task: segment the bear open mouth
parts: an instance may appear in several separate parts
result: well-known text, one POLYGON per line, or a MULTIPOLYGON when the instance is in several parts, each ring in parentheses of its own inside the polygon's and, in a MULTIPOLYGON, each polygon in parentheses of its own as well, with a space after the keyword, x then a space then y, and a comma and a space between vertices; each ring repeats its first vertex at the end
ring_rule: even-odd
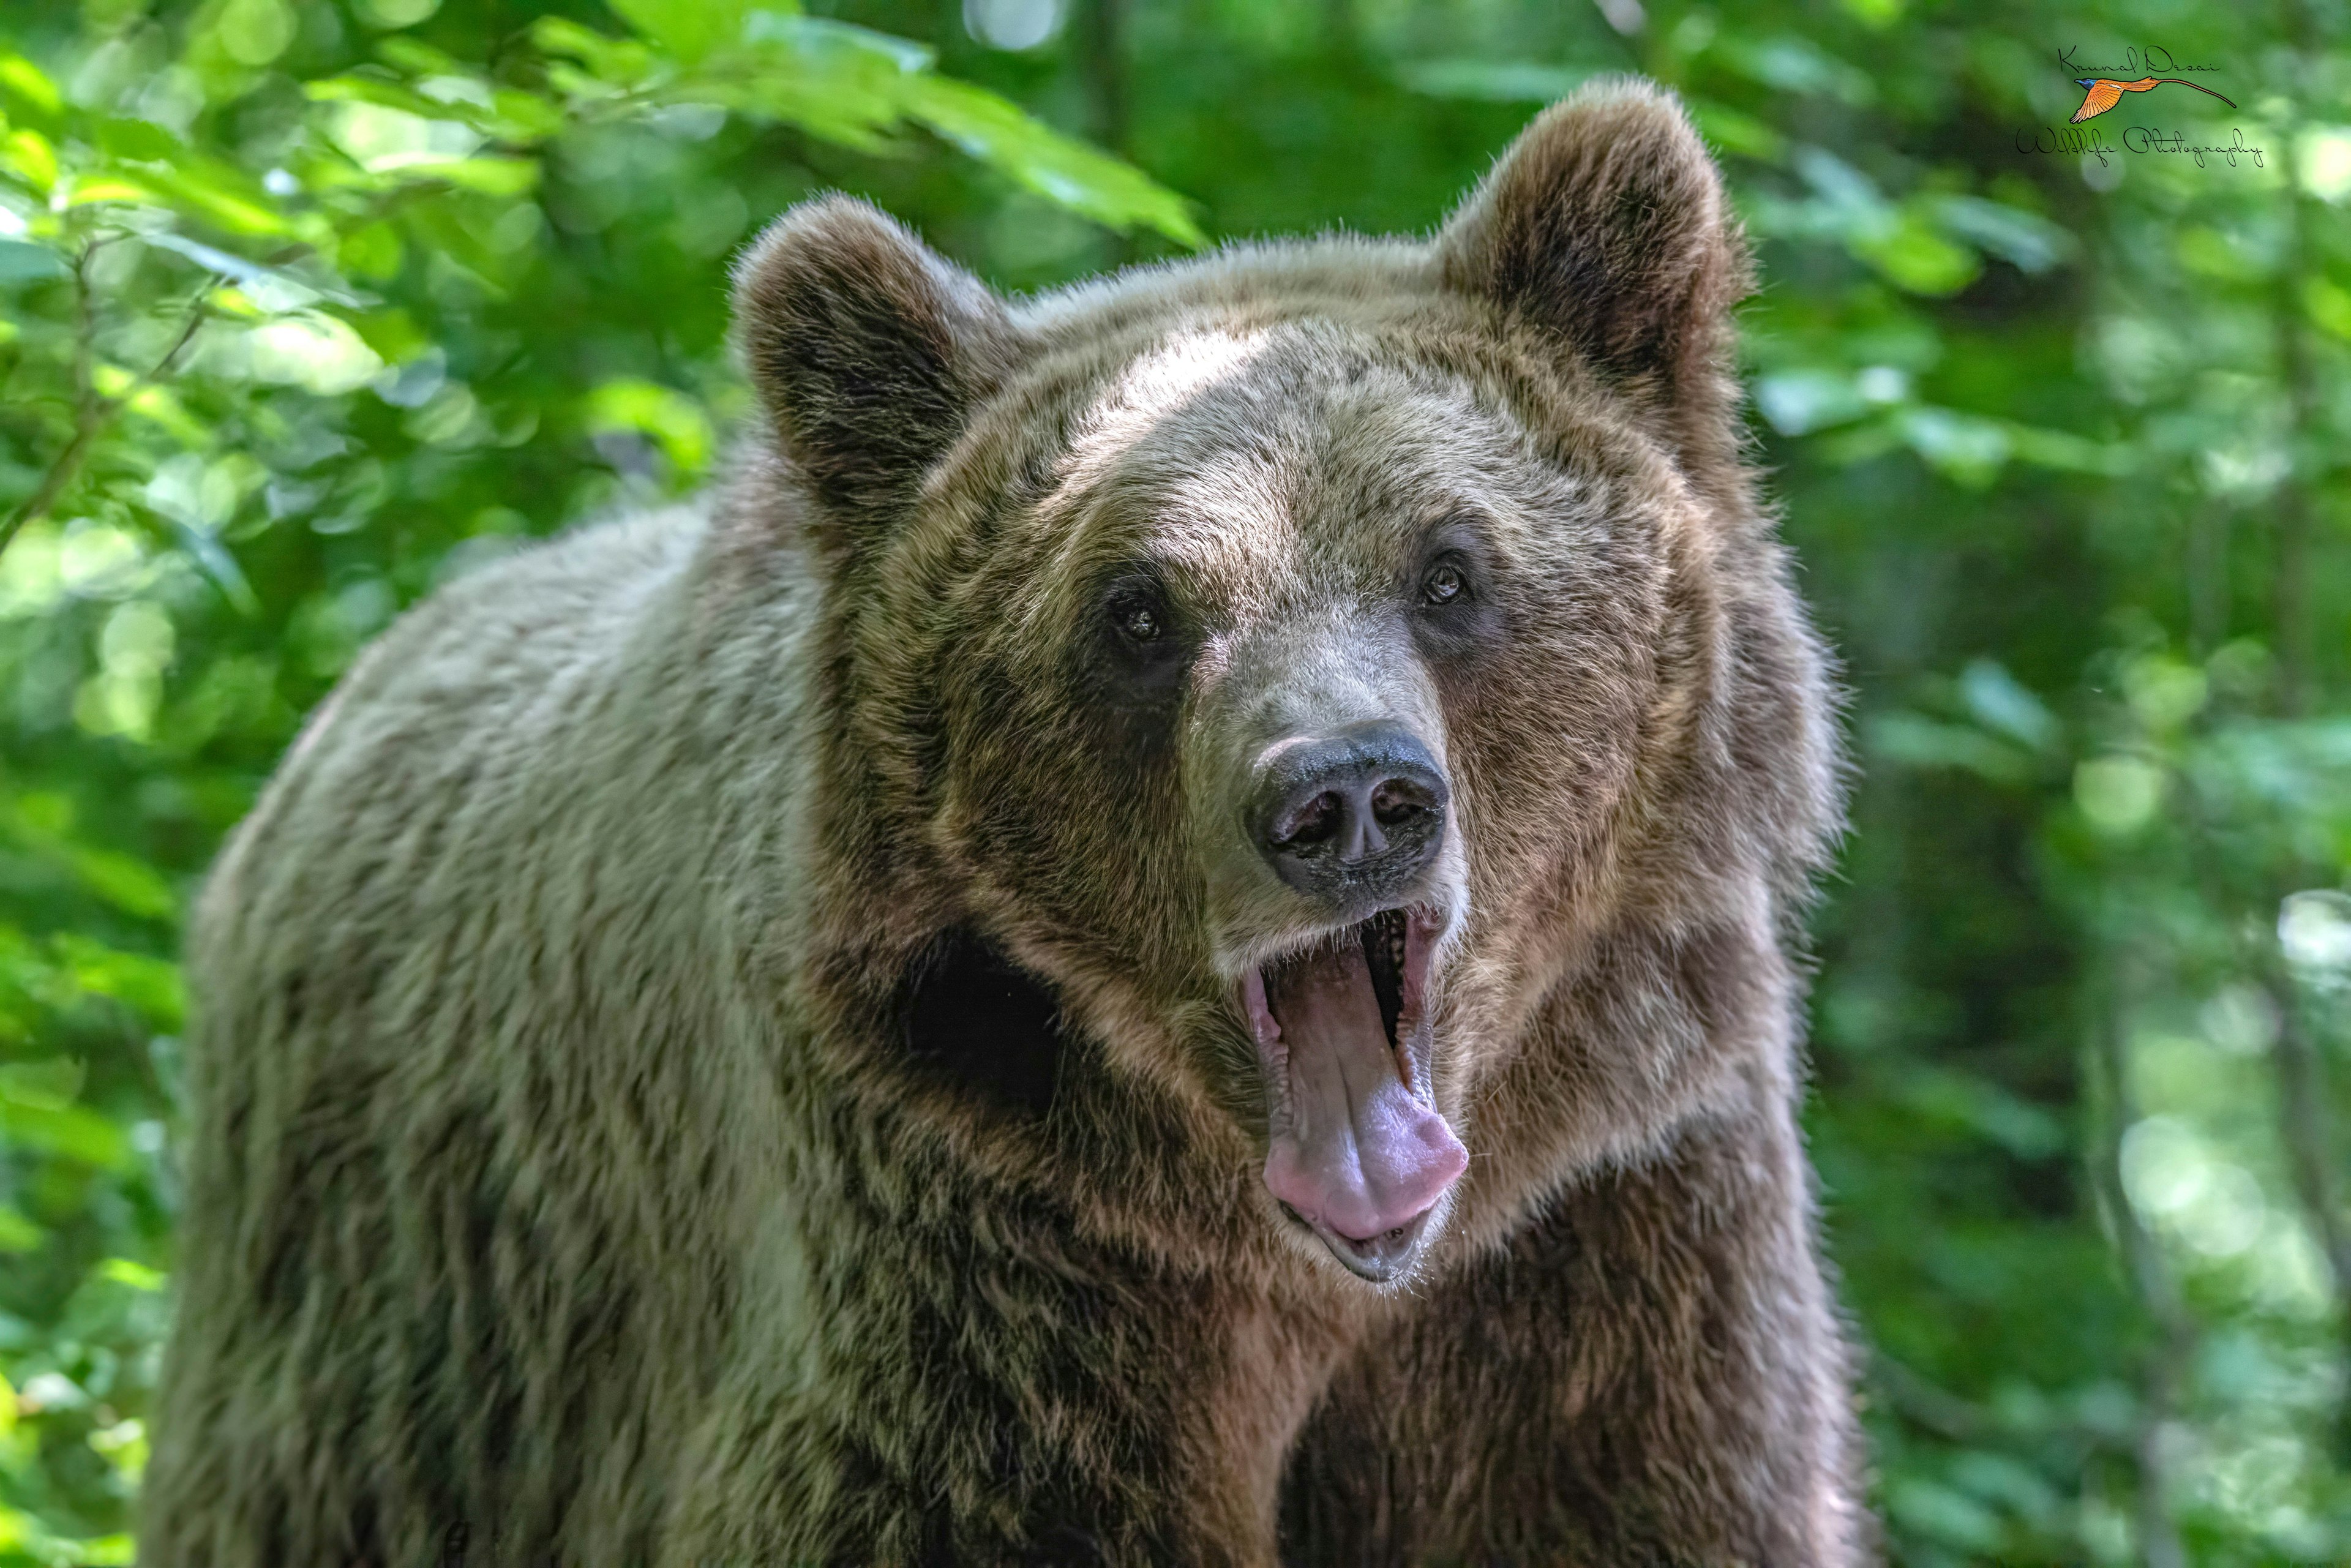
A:
POLYGON ((1431 953, 1440 923, 1425 912, 1390 908, 1311 946, 1254 967, 1244 979, 1245 1005, 1266 1078, 1270 1137, 1264 1180, 1287 1211, 1313 1231, 1348 1269, 1376 1282, 1395 1279, 1410 1263, 1428 1218, 1467 1164, 1467 1153, 1434 1103, 1429 1065, 1431 1026, 1425 1004, 1431 953))

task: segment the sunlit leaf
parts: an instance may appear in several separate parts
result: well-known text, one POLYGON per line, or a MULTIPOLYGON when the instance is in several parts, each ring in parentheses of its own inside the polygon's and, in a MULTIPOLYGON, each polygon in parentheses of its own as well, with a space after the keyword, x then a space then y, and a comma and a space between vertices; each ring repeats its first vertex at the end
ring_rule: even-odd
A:
POLYGON ((584 413, 590 431, 632 430, 655 439, 676 469, 688 476, 699 476, 709 465, 714 439, 709 422, 697 403, 674 390, 640 380, 623 379, 605 382, 590 396, 584 413))
POLYGON ((1185 245, 1202 245, 1206 239, 1183 200, 1128 165, 1050 131, 991 93, 944 78, 926 78, 910 107, 912 116, 977 158, 993 164, 1026 188, 1117 230, 1148 226, 1185 245))
POLYGON ((672 56, 690 66, 714 52, 742 41, 745 19, 754 7, 753 0, 608 0, 613 10, 628 20, 636 29, 672 56))
POLYGON ((56 115, 61 111, 63 105, 62 96, 53 80, 29 59, 15 52, 0 51, 0 89, 40 114, 56 115))
POLYGON ((10 132, 0 143, 0 166, 16 173, 37 192, 46 194, 54 187, 58 174, 58 163, 51 143, 37 131, 26 128, 10 132))
POLYGON ((76 207, 108 202, 143 204, 159 204, 161 199, 151 186, 120 174, 99 174, 75 180, 68 204, 76 207))
POLYGON ((1758 410, 1782 434, 1799 435, 1848 422, 1866 413, 1869 405, 1850 376, 1822 369, 1799 369, 1763 376, 1757 381, 1753 393, 1758 410))
POLYGON ((656 60, 653 52, 636 41, 613 39, 562 17, 542 16, 532 24, 530 37, 540 51, 575 60, 587 68, 590 79, 606 88, 625 88, 637 85, 653 73, 656 60))
POLYGON ((1687 102, 1695 122, 1708 142, 1725 152, 1766 162, 1777 162, 1788 155, 1789 139, 1761 120, 1709 99, 1694 98, 1687 102))
POLYGON ((255 235, 280 235, 291 233, 292 224, 260 186, 218 166, 183 164, 171 168, 153 167, 142 172, 141 182, 152 186, 157 194, 199 220, 234 234, 255 235))
POLYGON ((1960 674, 1959 690, 1968 710, 1980 724, 2038 752, 2053 752, 2063 737, 2063 725, 2046 704, 1994 659, 1980 658, 1970 661, 1960 674))
POLYGON ((1919 214, 1904 212, 1879 231, 1853 234, 1847 240, 1848 248, 1900 287, 1914 293, 1933 296, 1951 294, 1974 280, 1981 267, 1973 252, 1950 241, 1919 214))
MULTIPOLYGON (((45 1243, 47 1233, 16 1208, 0 1204, 0 1254, 20 1254, 35 1250, 45 1243)), ((0 1439, 4 1439, 14 1420, 14 1393, 0 1385, 0 1439)))
POLYGON ((165 1288, 169 1278, 161 1271, 128 1259, 114 1256, 100 1263, 96 1272, 98 1278, 146 1291, 159 1291, 165 1288))
POLYGON ((179 968, 171 962, 107 946, 89 938, 70 935, 58 938, 58 951, 72 983, 84 993, 107 997, 134 1009, 152 1028, 174 1031, 183 1026, 185 1005, 179 968))
POLYGON ((2011 428, 2002 422, 1944 408, 1920 406, 1898 411, 1891 424, 1907 444, 1932 466, 1962 485, 1974 487, 1989 485, 2013 454, 2015 444, 2011 428))
POLYGON ((236 281, 247 297, 265 311, 287 311, 325 300, 353 307, 361 302, 354 296, 330 283, 298 277, 287 269, 265 265, 166 231, 144 233, 139 236, 142 243, 176 253, 221 276, 236 281))
POLYGON ((171 162, 183 151, 186 143, 162 126, 145 119, 102 117, 96 125, 96 140, 99 146, 115 157, 135 161, 171 162))

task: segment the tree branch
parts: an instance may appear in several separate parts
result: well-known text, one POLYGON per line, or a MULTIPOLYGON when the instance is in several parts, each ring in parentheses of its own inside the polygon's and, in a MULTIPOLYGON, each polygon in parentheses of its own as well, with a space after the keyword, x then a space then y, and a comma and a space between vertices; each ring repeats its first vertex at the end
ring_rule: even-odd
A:
POLYGON ((78 474, 96 442, 120 411, 144 390, 172 373, 183 353, 210 313, 204 297, 216 279, 210 279, 191 303, 170 346, 151 368, 113 398, 99 396, 94 387, 94 320, 85 273, 89 257, 104 240, 87 246, 76 260, 78 337, 75 368, 77 411, 75 433, 68 444, 50 464, 32 495, 0 523, 0 554, 5 551, 24 525, 46 515, 64 490, 78 474))

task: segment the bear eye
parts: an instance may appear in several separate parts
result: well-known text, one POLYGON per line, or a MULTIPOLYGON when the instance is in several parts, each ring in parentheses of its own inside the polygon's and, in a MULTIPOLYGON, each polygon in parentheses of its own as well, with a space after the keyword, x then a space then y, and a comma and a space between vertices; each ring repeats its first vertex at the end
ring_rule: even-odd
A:
POLYGON ((1421 587, 1422 601, 1432 606, 1444 606, 1455 602, 1465 593, 1467 587, 1466 578, 1458 565, 1449 561, 1440 561, 1432 567, 1424 577, 1421 587))
POLYGON ((1123 636, 1135 644, 1155 643, 1165 635, 1165 624, 1162 610, 1148 595, 1129 591, 1115 598, 1110 606, 1113 621, 1123 636))

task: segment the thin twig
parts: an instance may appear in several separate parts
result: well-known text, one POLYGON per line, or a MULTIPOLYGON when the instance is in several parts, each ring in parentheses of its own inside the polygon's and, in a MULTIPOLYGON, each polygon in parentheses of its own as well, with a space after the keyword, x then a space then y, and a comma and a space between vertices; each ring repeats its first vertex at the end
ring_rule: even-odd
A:
POLYGON ((212 313, 204 297, 219 279, 210 279, 191 304, 172 343, 150 369, 113 397, 99 396, 94 388, 94 329, 84 273, 88 256, 102 240, 87 246, 77 259, 78 338, 76 355, 77 407, 76 430, 70 441, 47 467, 34 493, 0 524, 0 553, 4 553, 25 524, 45 516, 83 466, 92 447, 117 413, 141 392, 172 373, 197 330, 212 313))
POLYGON ((95 350, 95 303, 89 279, 89 267, 94 256, 114 236, 101 235, 91 239, 74 256, 73 275, 76 289, 76 344, 73 371, 78 418, 93 405, 96 395, 93 383, 93 364, 95 350))

